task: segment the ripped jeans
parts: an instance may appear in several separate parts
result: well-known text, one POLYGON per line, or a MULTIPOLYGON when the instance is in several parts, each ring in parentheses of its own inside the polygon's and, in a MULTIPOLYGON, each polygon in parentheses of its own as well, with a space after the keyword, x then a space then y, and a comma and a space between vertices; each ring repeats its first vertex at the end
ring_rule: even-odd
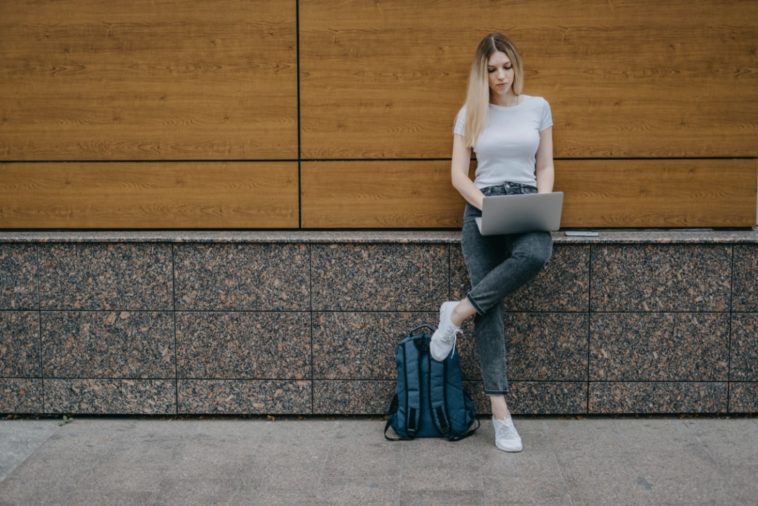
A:
MULTIPOLYGON (((484 387, 485 394, 498 395, 507 393, 506 358, 503 306, 503 299, 536 276, 552 256, 553 243, 550 232, 545 231, 487 236, 480 235, 475 219, 481 216, 481 211, 466 202, 461 237, 461 247, 471 284, 467 297, 476 310, 474 335, 484 387)), ((503 184, 481 188, 485 196, 511 194, 538 193, 535 186, 507 182, 503 184)))

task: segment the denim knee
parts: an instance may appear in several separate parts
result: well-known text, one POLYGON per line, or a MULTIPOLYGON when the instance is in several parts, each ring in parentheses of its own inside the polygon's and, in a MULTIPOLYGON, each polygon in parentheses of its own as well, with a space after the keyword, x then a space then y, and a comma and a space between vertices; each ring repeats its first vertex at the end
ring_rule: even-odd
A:
POLYGON ((552 242, 550 241, 544 247, 529 249, 531 250, 517 252, 513 255, 520 257, 530 271, 540 271, 549 261, 552 255, 552 242))

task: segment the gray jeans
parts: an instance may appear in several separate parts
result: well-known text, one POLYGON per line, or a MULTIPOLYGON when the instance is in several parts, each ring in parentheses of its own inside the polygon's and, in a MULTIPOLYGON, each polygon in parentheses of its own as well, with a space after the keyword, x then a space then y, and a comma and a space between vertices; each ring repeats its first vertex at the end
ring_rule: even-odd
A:
MULTIPOLYGON (((471 289, 466 295, 476 310, 474 335, 484 386, 485 393, 494 395, 507 393, 508 389, 503 311, 503 298, 535 277, 552 256, 552 238, 550 232, 534 232, 489 236, 481 236, 474 218, 481 216, 481 211, 466 202, 461 239, 462 252, 471 282, 471 289)), ((537 187, 507 182, 501 185, 485 187, 481 190, 485 196, 511 194, 536 193, 537 187)))

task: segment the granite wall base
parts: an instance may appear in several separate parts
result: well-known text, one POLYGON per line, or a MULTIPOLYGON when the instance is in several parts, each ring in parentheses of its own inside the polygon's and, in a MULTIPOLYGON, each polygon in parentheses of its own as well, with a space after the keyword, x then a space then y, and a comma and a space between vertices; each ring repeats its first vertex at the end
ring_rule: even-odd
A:
MULTIPOLYGON (((0 242, 0 413, 53 414, 383 414, 394 390, 394 346, 415 324, 436 322, 440 302, 465 296, 470 284, 458 241, 433 242, 93 242, 0 242)), ((758 244, 690 243, 617 243, 556 241, 552 260, 534 281, 504 300, 510 408, 519 414, 720 413, 757 413, 758 404, 758 244)), ((457 344, 466 383, 481 413, 488 413, 469 319, 457 344)))

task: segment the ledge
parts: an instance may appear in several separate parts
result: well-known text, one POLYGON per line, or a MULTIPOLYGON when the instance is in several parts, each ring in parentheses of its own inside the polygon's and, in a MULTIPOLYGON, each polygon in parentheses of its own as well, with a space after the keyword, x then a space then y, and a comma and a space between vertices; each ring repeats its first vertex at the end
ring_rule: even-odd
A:
MULTIPOLYGON (((399 231, 357 230, 352 231, 338 230, 313 231, 303 230, 238 231, 194 230, 123 231, 113 230, 103 231, 56 230, 52 231, 0 231, 0 243, 91 242, 166 242, 179 243, 188 242, 231 243, 244 242, 321 243, 460 243, 460 231, 403 230, 399 231)), ((758 243, 758 230, 673 229, 669 230, 653 229, 596 229, 597 236, 566 236, 565 231, 553 232, 554 243, 634 243, 758 243)))
MULTIPOLYGON (((57 230, 0 231, 0 310, 0 413, 77 414, 238 414, 343 415, 382 414, 392 397, 396 372, 394 346, 412 327, 438 319, 440 301, 462 299, 472 286, 456 230, 339 231, 159 230, 57 230)), ((505 297, 503 310, 511 409, 517 414, 758 413, 758 276, 758 233, 746 230, 615 230, 597 230, 598 237, 569 237, 557 232, 558 245, 547 266, 526 286, 505 297)), ((458 343, 462 374, 481 414, 489 412, 474 340, 475 322, 469 318, 458 343)))

